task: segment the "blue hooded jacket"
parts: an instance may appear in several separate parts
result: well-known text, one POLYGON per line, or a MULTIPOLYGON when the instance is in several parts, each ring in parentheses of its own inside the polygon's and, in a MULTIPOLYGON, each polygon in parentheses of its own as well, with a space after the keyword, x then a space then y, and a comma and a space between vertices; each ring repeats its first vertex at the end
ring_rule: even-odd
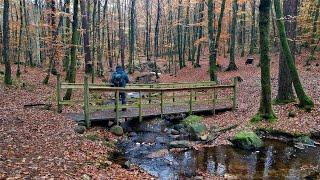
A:
POLYGON ((119 87, 125 87, 128 82, 129 84, 129 79, 128 75, 123 69, 121 66, 117 66, 116 69, 116 70, 117 71, 113 72, 111 80, 111 82, 115 87, 116 77, 117 75, 121 75, 121 82, 119 87))

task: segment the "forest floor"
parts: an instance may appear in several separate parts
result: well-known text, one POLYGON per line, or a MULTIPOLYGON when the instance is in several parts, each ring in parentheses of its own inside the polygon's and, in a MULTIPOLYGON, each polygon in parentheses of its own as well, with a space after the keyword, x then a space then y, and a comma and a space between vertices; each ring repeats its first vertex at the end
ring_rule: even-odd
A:
MULTIPOLYGON (((48 178, 52 177, 64 179, 81 179, 91 177, 98 179, 149 179, 153 177, 135 167, 129 170, 125 169, 109 160, 111 153, 114 149, 114 144, 120 139, 111 134, 101 127, 96 127, 89 130, 83 135, 76 134, 74 130, 76 123, 55 112, 55 96, 56 78, 52 77, 48 85, 41 85, 46 73, 41 68, 23 68, 23 72, 19 81, 15 80, 13 86, 7 87, 2 84, 2 76, 0 76, 0 179, 10 178, 14 179, 27 178, 48 178), (42 109, 37 107, 33 108, 24 108, 24 105, 33 103, 53 103, 51 110, 42 109)), ((274 106, 278 119, 274 124, 264 122, 257 124, 250 123, 250 119, 257 113, 259 107, 260 87, 260 68, 251 65, 245 66, 245 58, 238 58, 237 62, 239 70, 234 72, 219 72, 218 77, 222 84, 231 83, 231 78, 239 76, 243 79, 238 88, 238 109, 234 112, 228 112, 205 118, 204 122, 209 126, 219 126, 224 127, 233 124, 239 124, 238 128, 232 130, 218 137, 211 145, 228 144, 227 139, 231 137, 238 131, 242 129, 254 129, 261 128, 272 129, 297 134, 307 134, 313 131, 320 131, 320 67, 316 65, 319 60, 308 67, 303 67, 302 64, 308 56, 302 55, 297 57, 298 67, 303 84, 307 92, 315 102, 315 108, 308 113, 298 109, 294 103, 274 106), (288 111, 296 112, 296 117, 288 118, 288 111)), ((177 77, 164 74, 159 81, 164 82, 195 82, 209 79, 207 59, 203 59, 201 68, 195 69, 189 66, 177 73, 177 77)), ((275 54, 272 58, 272 80, 273 98, 277 91, 278 58, 275 54)), ((219 57, 219 64, 227 67, 227 59, 219 57)), ((81 81, 82 74, 78 74, 78 81, 81 81)), ((0 70, 5 68, 0 64, 0 70)), ((16 67, 13 67, 14 75, 16 67)))

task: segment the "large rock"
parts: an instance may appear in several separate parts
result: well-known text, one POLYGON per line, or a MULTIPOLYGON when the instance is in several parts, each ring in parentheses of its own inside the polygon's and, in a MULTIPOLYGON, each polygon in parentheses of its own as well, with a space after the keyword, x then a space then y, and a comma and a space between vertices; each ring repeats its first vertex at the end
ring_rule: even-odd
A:
POLYGON ((183 122, 184 126, 189 130, 190 135, 193 141, 194 140, 203 140, 203 141, 207 140, 207 137, 208 131, 207 127, 203 124, 201 122, 203 118, 199 116, 188 116, 183 122))
POLYGON ((191 146, 190 142, 185 140, 180 140, 182 141, 174 141, 170 142, 169 147, 169 149, 176 148, 190 148, 191 146))
POLYGON ((251 131, 242 131, 238 133, 237 133, 233 139, 231 141, 236 147, 247 150, 252 150, 260 148, 263 146, 263 142, 259 136, 255 133, 251 131))
POLYGON ((110 132, 118 136, 122 136, 124 133, 123 128, 121 126, 117 125, 115 126, 113 126, 110 130, 110 132))
POLYGON ((204 124, 200 123, 193 123, 188 126, 188 128, 190 132, 191 138, 194 140, 204 140, 204 141, 208 138, 206 138, 208 133, 207 132, 208 129, 207 128, 204 124))
POLYGON ((84 126, 78 125, 80 126, 78 126, 74 129, 76 133, 80 134, 84 134, 85 130, 86 132, 86 127, 84 126))

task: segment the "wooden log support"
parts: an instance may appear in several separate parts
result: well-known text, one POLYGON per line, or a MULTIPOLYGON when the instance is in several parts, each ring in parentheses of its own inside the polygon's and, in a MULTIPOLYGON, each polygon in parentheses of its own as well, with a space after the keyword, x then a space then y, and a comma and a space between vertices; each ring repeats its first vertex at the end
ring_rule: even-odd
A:
POLYGON ((56 91, 57 95, 57 112, 60 113, 62 112, 62 107, 61 100, 62 102, 61 95, 61 75, 59 74, 57 74, 57 93, 56 91))
POLYGON ((236 76, 233 80, 233 87, 234 85, 233 90, 233 99, 232 97, 233 101, 233 111, 235 111, 237 106, 237 102, 236 104, 237 98, 237 88, 236 90, 237 86, 237 81, 238 83, 236 76))
POLYGON ((86 75, 85 74, 84 81, 84 112, 85 124, 88 129, 91 125, 90 115, 89 100, 90 96, 89 87, 89 79, 88 81, 89 77, 86 75))
POLYGON ((190 94, 189 105, 189 115, 192 115, 193 113, 193 90, 190 90, 190 94))
POLYGON ((120 114, 119 109, 119 104, 120 102, 119 101, 120 97, 119 99, 120 93, 121 92, 117 89, 115 93, 115 103, 116 117, 116 124, 119 125, 119 120, 120 116, 119 112, 120 114))
POLYGON ((163 96, 163 92, 162 89, 160 94, 161 94, 160 104, 161 108, 161 119, 163 117, 164 111, 164 105, 163 96))
MULTIPOLYGON (((138 101, 139 105, 138 103, 139 109, 139 121, 142 122, 142 93, 143 92, 139 91, 139 103, 138 101)), ((150 101, 149 102, 150 104, 150 101)))

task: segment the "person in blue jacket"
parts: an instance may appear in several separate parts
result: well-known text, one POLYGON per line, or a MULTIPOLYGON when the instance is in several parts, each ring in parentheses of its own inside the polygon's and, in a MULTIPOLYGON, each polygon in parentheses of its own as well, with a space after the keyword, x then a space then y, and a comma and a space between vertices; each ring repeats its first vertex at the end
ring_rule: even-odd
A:
MULTIPOLYGON (((111 83, 113 87, 126 87, 127 83, 129 83, 129 79, 128 75, 124 70, 122 67, 123 66, 118 65, 117 67, 116 65, 116 71, 112 73, 111 83)), ((120 92, 119 95, 120 95, 120 99, 122 103, 122 104, 126 104, 126 93, 124 92, 120 92)), ((125 110, 124 108, 123 110, 125 110)))

